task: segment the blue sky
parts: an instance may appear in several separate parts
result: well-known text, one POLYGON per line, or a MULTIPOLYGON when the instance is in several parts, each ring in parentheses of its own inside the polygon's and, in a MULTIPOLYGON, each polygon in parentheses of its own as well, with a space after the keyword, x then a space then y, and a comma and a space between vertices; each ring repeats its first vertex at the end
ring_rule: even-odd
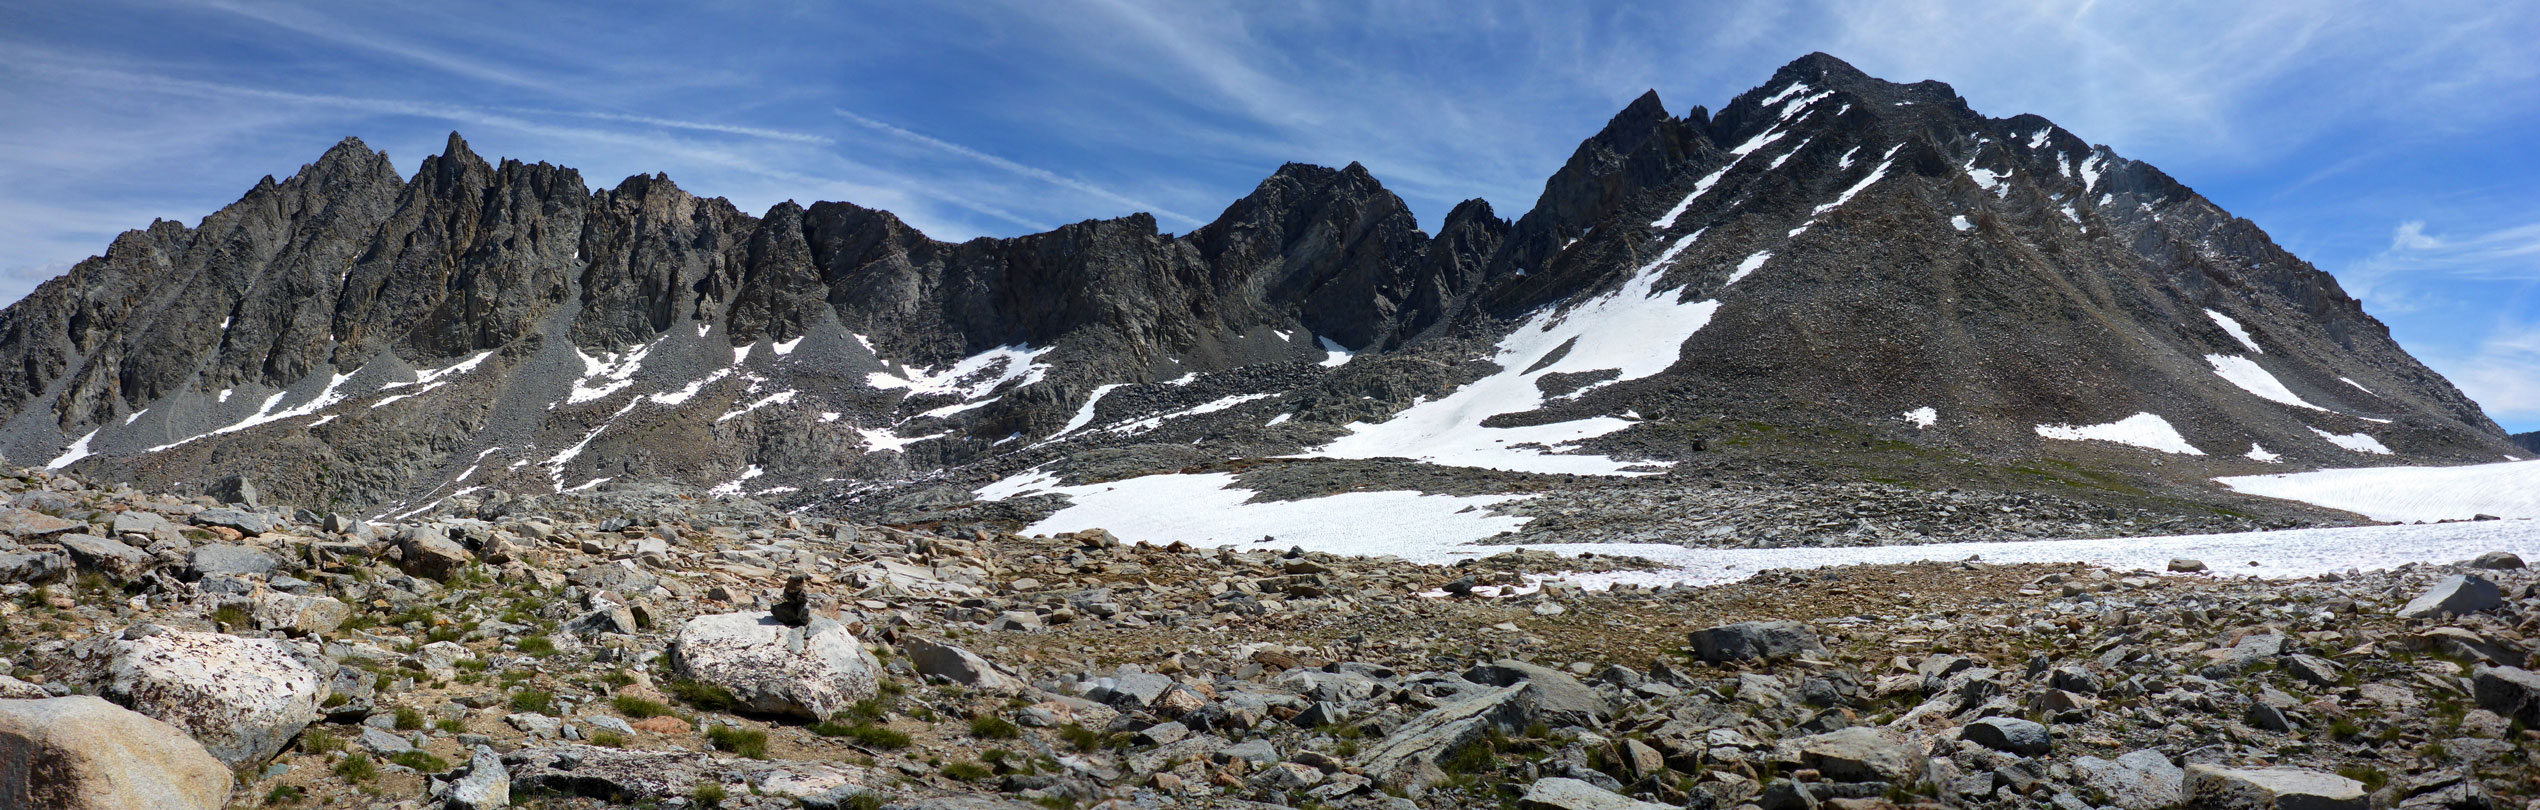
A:
POLYGON ((893 210, 939 239, 1010 235, 1145 209, 1177 233, 1208 220, 1283 162, 1364 163, 1433 227, 1457 199, 1485 197, 1506 217, 1523 212, 1573 147, 1640 91, 1655 88, 1673 111, 1722 104, 1795 56, 1822 49, 1886 79, 1947 81, 1990 116, 2032 112, 2171 173, 2337 277, 2410 348, 2516 430, 2540 429, 2540 96, 2540 3, 2237 3, 1955 2, 1840 0, 1631 5, 1407 0, 1378 3, 996 0, 936 3, 610 3, 605 10, 521 10, 494 3, 43 2, 0 0, 0 300, 11 300, 154 216, 194 223, 268 174, 286 176, 347 134, 387 151, 409 172, 457 128, 479 153, 575 166, 595 188, 650 171, 757 212, 781 200, 840 199, 893 210))

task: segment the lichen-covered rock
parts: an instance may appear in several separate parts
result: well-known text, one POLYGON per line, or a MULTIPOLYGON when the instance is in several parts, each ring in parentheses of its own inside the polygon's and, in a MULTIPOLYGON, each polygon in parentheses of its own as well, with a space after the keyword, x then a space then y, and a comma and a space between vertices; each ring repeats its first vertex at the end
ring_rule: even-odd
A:
POLYGON ((465 774, 450 784, 445 797, 447 810, 485 810, 510 806, 511 781, 508 770, 499 758, 487 746, 477 745, 474 750, 465 774))
POLYGON ((687 621, 674 640, 672 650, 678 675, 729 689, 745 711, 823 720, 878 691, 882 671, 879 663, 845 627, 827 618, 815 618, 805 627, 790 627, 767 612, 743 612, 702 616, 687 621))
POLYGON ((307 596, 278 592, 268 592, 257 596, 252 616, 259 628, 305 635, 332 633, 350 616, 350 606, 338 599, 321 596, 307 596))
POLYGON ((2336 774, 2295 767, 2231 768, 2196 763, 2185 768, 2185 806, 2191 810, 2364 810, 2370 805, 2363 783, 2336 774))
POLYGON ((46 810, 216 810, 226 804, 233 778, 228 768, 181 729, 90 695, 38 700, 0 700, 0 808, 42 808, 46 810))
POLYGON ((2132 752, 2110 760, 2089 756, 2077 757, 2072 764, 2083 783, 2106 794, 2115 805, 2126 810, 2155 810, 2177 806, 2182 799, 2184 771, 2158 750, 2145 749, 2132 752))
POLYGON ((327 695, 326 680, 301 661, 289 641, 137 627, 123 634, 84 646, 85 677, 95 694, 185 730, 216 758, 239 770, 267 761, 320 714, 320 705, 327 695))

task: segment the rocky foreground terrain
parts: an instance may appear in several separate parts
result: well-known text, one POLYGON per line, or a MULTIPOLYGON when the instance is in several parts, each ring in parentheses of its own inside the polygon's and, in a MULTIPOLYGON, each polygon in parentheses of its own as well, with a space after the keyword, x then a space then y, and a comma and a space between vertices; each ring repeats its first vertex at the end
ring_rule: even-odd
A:
POLYGON ((1316 554, 1123 545, 1101 531, 1056 537, 943 533, 800 518, 668 487, 631 485, 534 498, 453 499, 433 513, 387 524, 257 504, 250 485, 181 499, 23 469, 0 484, 0 807, 1092 808, 1125 807, 1536 808, 2467 808, 2540 806, 2530 753, 2540 720, 2540 675, 2530 671, 2540 580, 2507 554, 2447 565, 2279 582, 2220 577, 2243 560, 2177 561, 2167 573, 1967 562, 1762 573, 1730 586, 1583 592, 1556 575, 1641 562, 1517 552, 1446 568, 1316 554))

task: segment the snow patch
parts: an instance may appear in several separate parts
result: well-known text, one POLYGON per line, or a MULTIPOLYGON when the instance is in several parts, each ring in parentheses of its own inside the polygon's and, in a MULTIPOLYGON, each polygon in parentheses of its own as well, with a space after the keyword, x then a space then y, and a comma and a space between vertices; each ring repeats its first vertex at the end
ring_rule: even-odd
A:
POLYGON ((2324 411, 2328 410, 2301 399, 2282 384, 2279 379, 2247 357, 2210 354, 2204 357, 2217 375, 2245 391, 2266 400, 2308 409, 2324 411))
POLYGON ((1951 216, 1950 223, 1954 229, 1963 232, 1971 230, 1973 226, 1970 220, 1964 215, 1951 216))
POLYGON ((1727 279, 1725 285, 1732 285, 1761 267, 1771 258, 1772 252, 1768 250, 1758 252, 1749 256, 1738 265, 1727 279))
POLYGON ((940 438, 948 434, 940 433, 914 437, 902 437, 888 429, 864 429, 860 428, 855 430, 862 439, 868 452, 903 451, 908 447, 920 442, 940 438))
POLYGON ((1487 507, 1525 497, 1508 495, 1460 496, 1422 494, 1410 491, 1354 492, 1295 501, 1249 502, 1255 493, 1239 487, 1231 474, 1162 474, 1081 486, 1062 486, 1045 474, 1034 473, 979 489, 982 499, 1021 494, 1067 494, 1073 504, 1022 530, 1034 534, 1058 534, 1102 527, 1128 542, 1158 545, 1179 541, 1198 546, 1262 546, 1267 536, 1278 550, 1299 546, 1310 552, 1396 556, 1422 561, 1442 561, 1482 555, 1468 543, 1522 527, 1531 518, 1489 514, 1487 507))
POLYGON ((584 366, 584 374, 572 384, 572 388, 564 404, 577 404, 601 399, 614 394, 632 385, 644 359, 659 342, 655 341, 621 353, 604 352, 596 358, 577 347, 573 350, 584 366))
POLYGON ((1126 436, 1133 436, 1154 430, 1171 420, 1221 411, 1249 402, 1275 396, 1269 392, 1230 396, 1182 410, 1149 417, 1106 428, 1108 432, 1126 436))
POLYGON ((2355 452, 2378 455, 2391 455, 2392 451, 2372 436, 2366 433, 2336 434, 2314 427, 2309 427, 2311 431, 2325 440, 2342 448, 2355 452))
POLYGON ((1906 412, 1902 415, 1903 419, 1919 428, 1929 428, 1935 425, 1938 420, 1937 410, 1929 406, 1923 406, 1906 412))
POLYGON ((99 431, 92 430, 69 445, 64 452, 46 464, 44 469, 51 470, 61 469, 92 455, 90 444, 99 431))
POLYGON ((1074 432, 1091 423, 1095 416, 1098 403, 1107 395, 1113 391, 1124 386, 1124 384, 1104 384, 1095 389, 1061 430, 1053 434, 1045 441, 1058 439, 1074 432))
POLYGON ((1282 413, 1273 417, 1265 423, 1264 427, 1274 427, 1290 420, 1294 415, 1290 413, 1282 413))
POLYGON ((2352 379, 2341 376, 2337 379, 2370 395, 2378 396, 2374 392, 2352 379))
POLYGON ((1746 156, 1779 140, 1788 133, 1780 130, 1774 130, 1756 136, 1732 150, 1733 159, 1726 165, 1697 181, 1694 188, 1677 204, 1664 215, 1651 223, 1651 228, 1663 230, 1673 227, 1679 218, 1697 200, 1710 190, 1728 173, 1736 168, 1746 156))
POLYGON ((1326 352, 1326 356, 1318 365, 1329 368, 1335 368, 1346 364, 1353 358, 1355 353, 1345 348, 1328 338, 1318 336, 1316 339, 1320 347, 1326 352))
POLYGON ((2204 455, 2203 451, 2190 444, 2162 417, 2148 413, 2139 413, 2116 422, 2096 425, 2037 425, 2035 431, 2043 438, 2072 441, 2106 441, 2183 455, 2204 455))
MULTIPOLYGON (((2209 308, 2202 311, 2219 326, 2252 352, 2256 354, 2264 354, 2263 350, 2241 324, 2237 320, 2209 308)), ((2350 379, 2348 384, 2353 384, 2350 379)))
POLYGON ((744 483, 761 476, 765 473, 762 468, 757 465, 750 465, 736 478, 708 489, 708 494, 717 497, 728 498, 742 496, 744 483))
POLYGON ((1493 416, 1535 410, 1546 401, 1536 381, 1546 374, 1615 370, 1618 376, 1574 393, 1573 397, 1604 385, 1651 376, 1678 362, 1682 344, 1709 323, 1720 302, 1680 303, 1677 289, 1656 289, 1669 264, 1704 233, 1698 231, 1679 240, 1642 267, 1619 288, 1564 309, 1555 304, 1539 310, 1500 341, 1491 360, 1502 370, 1437 399, 1419 402, 1382 422, 1348 424, 1349 434, 1304 456, 1340 458, 1409 457, 1440 464, 1529 472, 1616 475, 1647 474, 1609 457, 1563 452, 1577 442, 1621 431, 1633 422, 1609 416, 1517 427, 1485 427, 1481 423, 1493 416), (1560 359, 1545 362, 1558 350, 1560 359))
POLYGON ((2253 442, 2250 450, 2244 456, 2252 460, 2264 463, 2281 463, 2281 455, 2264 450, 2262 445, 2253 442))
POLYGON ((741 408, 720 415, 715 421, 719 423, 740 417, 761 408, 788 403, 794 399, 798 392, 793 390, 787 390, 763 397, 741 408))
POLYGON ((973 355, 941 370, 906 369, 904 375, 878 371, 867 376, 867 383, 877 389, 906 389, 911 395, 952 394, 966 400, 978 399, 1010 382, 1020 381, 1021 386, 1039 382, 1050 367, 1037 361, 1052 348, 1035 349, 1023 344, 1010 344, 973 355))

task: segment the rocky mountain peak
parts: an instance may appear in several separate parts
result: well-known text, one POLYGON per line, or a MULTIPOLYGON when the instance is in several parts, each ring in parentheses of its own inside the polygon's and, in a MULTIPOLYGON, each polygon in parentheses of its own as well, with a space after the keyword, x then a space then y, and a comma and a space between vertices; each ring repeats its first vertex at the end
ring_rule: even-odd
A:
POLYGON ((1641 93, 1585 139, 1513 222, 1479 199, 1457 204, 1434 234, 1363 165, 1283 164, 1204 226, 1168 236, 1148 214, 1073 223, 1046 233, 942 243, 887 212, 843 202, 781 203, 756 216, 650 173, 593 191, 573 168, 479 157, 457 133, 410 178, 355 138, 190 228, 170 222, 132 233, 0 316, 0 443, 10 454, 170 486, 243 465, 273 471, 266 492, 375 509, 413 509, 470 487, 542 492, 659 478, 830 510, 882 509, 913 488, 981 485, 1030 470, 1107 480, 1255 458, 1300 471, 1336 458, 1398 480, 1455 480, 1463 492, 1525 487, 1543 469, 1621 470, 1668 487, 1682 476, 1861 446, 1909 447, 1951 470, 2056 458, 2152 489, 2265 464, 2491 459, 2509 446, 2472 403, 2400 349, 2330 278, 2169 177, 2034 117, 1984 118, 1941 83, 1891 84, 1814 53, 1719 108, 1670 115, 1655 93, 1641 93), (2110 425, 2160 425, 2149 444, 2082 438, 2110 425))

